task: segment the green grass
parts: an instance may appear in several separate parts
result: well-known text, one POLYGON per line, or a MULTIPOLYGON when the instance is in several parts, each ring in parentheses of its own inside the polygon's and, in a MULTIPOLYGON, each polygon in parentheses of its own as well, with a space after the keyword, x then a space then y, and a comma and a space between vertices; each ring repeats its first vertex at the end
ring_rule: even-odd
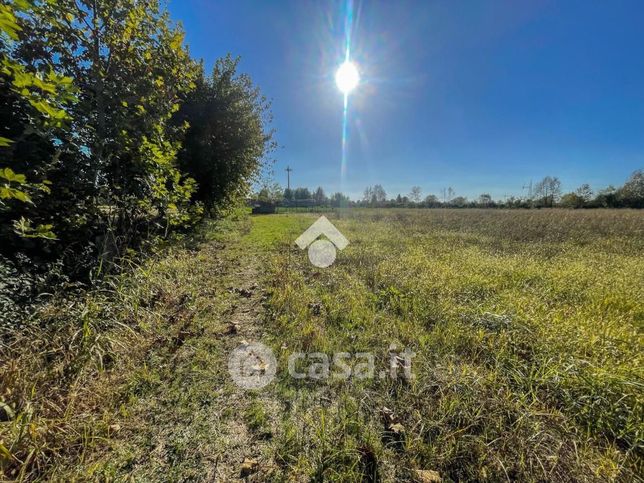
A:
POLYGON ((414 481, 420 469, 438 471, 445 481, 631 481, 641 479, 644 435, 643 347, 644 301, 644 213, 636 211, 384 210, 338 210, 327 215, 351 242, 329 269, 316 269, 293 242, 319 215, 299 213, 228 218, 206 227, 198 241, 170 247, 99 289, 72 297, 59 295, 35 314, 31 328, 1 349, 0 400, 14 413, 0 421, 0 458, 5 479, 184 481, 235 478, 247 457, 258 463, 252 476, 261 481, 414 481), (315 381, 292 379, 286 371, 288 357, 295 352, 372 352, 378 372, 387 368, 391 346, 414 349, 413 381, 383 378, 315 381), (258 339, 272 347, 278 360, 277 379, 263 390, 246 392, 235 387, 227 371, 227 356, 242 338, 258 339), (230 317, 241 317, 247 328, 230 334, 230 317), (260 287, 249 300, 236 289, 256 285, 260 287))
MULTIPOLYGON (((340 467, 353 474, 365 458, 354 448, 366 446, 392 478, 408 478, 414 469, 433 469, 454 480, 632 479, 641 469, 643 431, 642 326, 644 310, 643 216, 640 212, 397 210, 345 211, 330 218, 351 242, 331 268, 317 271, 295 247, 274 255, 271 276, 275 345, 288 340, 288 349, 281 357, 282 367, 291 351, 373 352, 384 365, 389 344, 413 348, 415 381, 409 385, 378 380, 314 386, 283 377, 276 390, 304 399, 297 409, 285 416, 286 422, 323 416, 328 425, 342 427, 346 424, 359 429, 336 431, 327 437, 344 457, 329 470, 319 458, 296 458, 296 454, 317 452, 313 426, 290 457, 281 454, 285 474, 323 475, 329 479, 344 479, 340 467), (404 441, 389 442, 368 436, 383 432, 382 407, 392 409, 405 429, 404 441), (348 418, 345 404, 353 405, 348 418), (320 402, 322 395, 333 403, 320 402)), ((254 217, 253 235, 278 246, 281 239, 291 240, 300 216, 254 217), (284 237, 275 236, 283 228, 284 237)))

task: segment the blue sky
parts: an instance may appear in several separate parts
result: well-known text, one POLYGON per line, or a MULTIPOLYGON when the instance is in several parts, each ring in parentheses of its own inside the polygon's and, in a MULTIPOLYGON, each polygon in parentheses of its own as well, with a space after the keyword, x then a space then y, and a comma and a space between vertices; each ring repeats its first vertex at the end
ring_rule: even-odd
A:
POLYGON ((279 150, 274 153, 275 180, 286 185, 285 165, 293 167, 292 185, 314 187, 322 185, 328 193, 340 190, 358 198, 367 185, 382 183, 389 196, 408 193, 412 185, 421 185, 424 195, 452 186, 457 195, 475 197, 485 191, 497 198, 521 194, 523 185, 547 175, 559 176, 565 189, 573 189, 587 181, 594 188, 621 184, 634 170, 644 168, 644 3, 640 0, 516 0, 364 1, 355 3, 351 56, 360 70, 362 83, 350 96, 346 173, 340 175, 343 97, 335 85, 334 73, 344 56, 345 1, 168 0, 172 18, 183 23, 192 56, 204 59, 209 70, 215 59, 229 53, 241 56, 241 70, 248 73, 271 101, 279 150))

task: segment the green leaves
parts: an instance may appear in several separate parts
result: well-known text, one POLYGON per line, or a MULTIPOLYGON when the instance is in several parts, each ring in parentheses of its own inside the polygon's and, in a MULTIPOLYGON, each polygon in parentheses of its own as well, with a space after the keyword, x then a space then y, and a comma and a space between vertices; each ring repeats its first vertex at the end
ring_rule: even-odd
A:
POLYGON ((25 175, 16 173, 9 167, 0 169, 0 195, 0 200, 7 200, 14 199, 26 203, 33 204, 32 195, 37 192, 48 194, 51 192, 49 186, 52 183, 46 179, 39 183, 28 182, 25 175))
POLYGON ((41 121, 45 127, 62 127, 64 122, 70 121, 71 117, 63 107, 76 101, 75 89, 71 78, 59 75, 50 70, 44 77, 39 73, 27 71, 25 67, 5 57, 2 59, 1 72, 11 78, 12 90, 27 100, 30 105, 42 116, 41 121))
POLYGON ((23 202, 31 202, 31 199, 27 193, 23 191, 7 186, 0 186, 0 199, 16 199, 23 202))
MULTIPOLYGON (((14 41, 18 40, 18 33, 22 28, 18 25, 16 17, 10 5, 0 4, 0 33, 7 36, 14 41)), ((19 3, 25 4, 25 1, 19 3)))
MULTIPOLYGON (((194 223, 203 214, 204 201, 210 209, 242 194, 259 168, 270 135, 264 132, 263 117, 267 106, 247 76, 236 74, 237 62, 229 57, 218 62, 213 79, 204 85, 198 63, 193 60, 184 44, 184 31, 173 23, 159 0, 102 0, 73 2, 65 0, 4 0, 0 6, 0 105, 9 106, 13 115, 0 118, 0 154, 0 235, 13 234, 14 249, 24 243, 21 238, 54 239, 53 224, 61 245, 74 241, 76 246, 89 245, 107 231, 124 246, 114 247, 115 253, 146 236, 194 223), (199 87, 205 88, 190 98, 190 106, 196 108, 205 100, 204 110, 197 117, 183 110, 189 95, 199 87), (214 141, 212 153, 197 152, 194 164, 184 162, 200 146, 210 145, 214 141), (197 126, 202 118, 205 122, 197 128, 189 128, 189 120, 197 126), (54 189, 46 178, 55 180, 54 189)), ((47 255, 57 253, 49 244, 47 255)))
MULTIPOLYGON (((71 77, 58 74, 51 68, 48 59, 25 59, 15 57, 17 50, 3 49, 0 53, 0 75, 7 90, 0 93, 6 102, 15 103, 15 118, 2 123, 3 132, 18 132, 16 140, 0 136, 0 148, 8 148, 3 154, 3 162, 9 166, 0 169, 0 206, 2 210, 1 229, 12 223, 14 233, 23 238, 55 238, 51 224, 40 223, 33 227, 31 217, 39 218, 40 206, 43 196, 51 193, 50 182, 42 179, 51 163, 55 161, 58 155, 52 155, 46 144, 60 143, 60 130, 66 127, 72 119, 66 108, 76 101, 76 90, 71 77), (20 172, 28 168, 30 180, 20 172)), ((16 42, 24 42, 33 33, 30 29, 36 16, 41 14, 45 6, 57 6, 55 2, 48 2, 36 9, 30 0, 15 0, 0 6, 0 34, 16 42), (20 12, 24 27, 18 24, 17 12, 20 12)))
POLYGON ((26 182, 26 177, 21 174, 16 174, 12 169, 7 167, 8 168, 0 169, 0 179, 4 179, 10 183, 25 184, 26 182))
POLYGON ((23 217, 13 222, 14 231, 20 236, 24 238, 38 238, 42 239, 55 240, 57 236, 52 232, 53 224, 43 224, 33 227, 31 221, 23 217))
POLYGON ((4 184, 0 185, 0 200, 4 200, 15 199, 25 203, 31 203, 32 201, 30 196, 25 189, 32 188, 34 187, 27 184, 26 176, 22 174, 17 174, 10 168, 0 169, 0 180, 4 180, 4 184), (20 189, 19 189, 11 184, 20 186, 20 189))
POLYGON ((247 191, 262 162, 264 155, 273 148, 272 133, 268 128, 270 107, 247 75, 237 73, 238 59, 228 56, 217 61, 211 77, 207 78, 203 72, 199 76, 196 90, 190 94, 175 118, 178 124, 189 123, 184 149, 180 153, 181 166, 199 184, 195 197, 209 208, 228 202, 247 191), (202 149, 206 144, 209 149, 202 149))

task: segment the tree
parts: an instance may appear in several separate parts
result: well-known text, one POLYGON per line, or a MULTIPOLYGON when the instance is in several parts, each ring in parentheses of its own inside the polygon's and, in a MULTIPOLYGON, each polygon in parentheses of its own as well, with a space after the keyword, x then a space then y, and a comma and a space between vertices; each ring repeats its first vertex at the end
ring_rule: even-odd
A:
POLYGON ((413 203, 420 203, 422 194, 422 189, 418 186, 413 186, 410 191, 409 198, 413 203))
POLYGON ((559 200, 561 193, 561 181, 556 177, 547 176, 535 185, 535 192, 543 205, 547 207, 552 207, 559 200))
POLYGON ((308 200, 312 198, 311 192, 310 192, 308 188, 304 187, 299 187, 295 189, 294 194, 294 199, 299 200, 308 200))
POLYGON ((479 201, 478 199, 479 205, 480 205, 484 207, 488 207, 492 205, 494 203, 490 194, 484 193, 479 196, 479 201))
POLYGON ((592 200, 593 196, 593 192, 589 184, 585 183, 586 184, 582 184, 576 191, 575 194, 581 199, 583 203, 581 204, 586 204, 590 202, 592 200))
POLYGON ((294 199, 294 193, 292 189, 288 188, 287 187, 284 191, 284 192, 283 196, 285 200, 289 200, 289 201, 294 199))
POLYGON ((644 208, 644 171, 638 170, 633 173, 622 187, 618 191, 618 200, 625 206, 633 208, 644 208))
POLYGON ((362 200, 366 203, 372 203, 373 195, 373 189, 371 186, 367 186, 364 191, 362 200))
POLYGON ((196 181, 179 170, 177 156, 186 127, 183 123, 172 123, 171 118, 193 87, 198 71, 183 44, 183 32, 172 24, 157 0, 148 0, 143 4, 137 0, 36 0, 35 21, 24 24, 24 37, 15 51, 27 68, 44 77, 51 68, 70 79, 78 89, 77 101, 67 108, 70 121, 70 138, 55 141, 60 154, 49 178, 52 182, 52 201, 44 209, 47 215, 57 220, 60 251, 71 254, 70 261, 77 265, 79 251, 85 251, 90 259, 99 250, 105 259, 118 254, 120 249, 153 232, 167 234, 172 227, 190 225, 201 209, 190 204, 196 181))
POLYGON ((40 67, 44 74, 29 68, 18 49, 24 39, 24 31, 30 29, 35 21, 36 11, 32 2, 23 0, 0 5, 0 232, 3 253, 7 253, 24 245, 25 238, 55 240, 54 221, 45 209, 52 201, 50 176, 62 151, 60 147, 69 136, 69 106, 76 101, 76 91, 71 78, 60 75, 46 59, 41 60, 40 67))
POLYGON ((189 124, 180 158, 180 166, 199 183, 195 198, 203 202, 210 209, 244 195, 258 172, 264 157, 274 146, 272 139, 273 132, 267 129, 270 118, 269 104, 247 75, 237 73, 238 59, 227 56, 217 61, 210 77, 205 77, 202 69, 196 83, 196 90, 189 97, 175 118, 175 125, 189 124))
POLYGON ((599 192, 597 196, 594 201, 594 204, 597 206, 607 208, 616 207, 619 205, 618 196, 618 191, 614 186, 610 185, 599 192))
POLYGON ((318 187, 313 195, 313 197, 315 200, 317 204, 321 205, 327 202, 327 198, 322 187, 318 187))
POLYGON ((277 202, 283 199, 283 194, 281 186, 277 183, 273 182, 264 183, 259 191, 255 196, 258 200, 266 202, 277 202))
POLYGON ((432 194, 429 195, 424 198, 424 205, 427 207, 437 207, 441 204, 437 196, 432 194))
POLYGON ((344 195, 343 193, 337 192, 332 195, 330 200, 333 207, 344 207, 348 205, 349 204, 349 200, 348 196, 344 195))
POLYGON ((581 208, 584 206, 585 202, 584 198, 577 193, 579 192, 573 192, 562 195, 560 202, 560 205, 567 208, 581 208))
POLYGON ((462 208, 466 206, 468 202, 466 197, 459 196, 454 198, 453 198, 450 203, 451 205, 455 207, 462 208))
POLYGON ((386 193, 384 189, 381 185, 377 184, 372 187, 368 186, 364 191, 362 200, 365 203, 372 205, 381 204, 386 201, 386 193))
POLYGON ((384 189, 380 184, 376 184, 373 188, 373 192, 372 199, 374 203, 383 203, 385 202, 387 197, 386 193, 384 189))

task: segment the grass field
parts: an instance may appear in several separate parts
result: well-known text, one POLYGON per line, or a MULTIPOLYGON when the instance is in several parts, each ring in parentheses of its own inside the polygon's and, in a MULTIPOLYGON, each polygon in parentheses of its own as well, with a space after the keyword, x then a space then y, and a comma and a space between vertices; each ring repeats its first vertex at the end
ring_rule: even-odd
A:
POLYGON ((317 269, 293 242, 319 215, 296 213, 230 219, 208 227, 201 241, 174 247, 114 280, 110 291, 88 293, 70 305, 55 298, 38 316, 41 324, 30 333, 40 344, 25 355, 26 335, 3 349, 8 364, 0 377, 4 403, 16 415, 0 425, 4 473, 9 478, 179 480, 229 480, 244 475, 255 481, 434 481, 439 474, 443 481, 633 481, 643 478, 644 435, 644 213, 624 210, 364 210, 337 210, 328 217, 351 242, 330 268, 317 269), (294 379, 286 372, 289 356, 296 352, 373 354, 377 373, 371 378, 294 379), (277 356, 277 379, 261 390, 247 391, 235 386, 227 371, 227 356, 244 340, 268 344, 277 356), (393 348, 413 350, 412 379, 379 377, 380 369, 388 369, 393 348))
POLYGON ((373 467, 364 463, 375 459, 380 477, 401 478, 408 469, 432 469, 453 480, 546 480, 631 478, 628 471, 640 471, 643 431, 642 331, 644 300, 643 220, 641 213, 557 211, 498 212, 494 211, 373 211, 344 212, 332 220, 351 242, 331 269, 316 270, 307 259, 291 249, 288 242, 314 218, 268 217, 253 219, 254 237, 263 243, 272 240, 282 251, 273 257, 271 306, 274 314, 274 345, 287 340, 288 350, 320 351, 375 352, 385 366, 390 343, 415 350, 412 384, 375 380, 328 385, 299 384, 286 376, 277 386, 280 400, 296 398, 301 402, 284 416, 283 448, 278 454, 297 473, 352 480, 373 467), (404 430, 394 441, 382 440, 384 407, 391 409, 404 430), (314 421, 325 421, 322 429, 314 421))

